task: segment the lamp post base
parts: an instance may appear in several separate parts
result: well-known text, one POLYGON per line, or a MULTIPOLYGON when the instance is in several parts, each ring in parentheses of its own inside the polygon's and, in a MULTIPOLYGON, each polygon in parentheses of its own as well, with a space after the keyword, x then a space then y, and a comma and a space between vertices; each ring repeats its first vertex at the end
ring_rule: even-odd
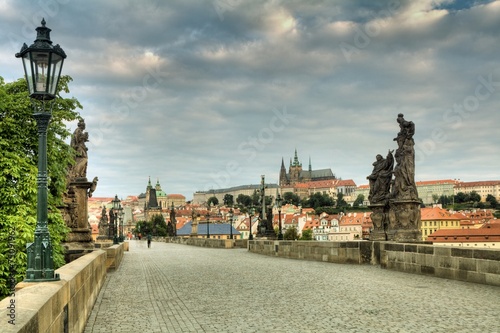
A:
POLYGON ((60 280, 59 274, 55 273, 53 266, 53 253, 48 230, 45 232, 35 233, 35 242, 27 244, 28 267, 26 271, 26 275, 25 282, 39 282, 56 281, 60 280))

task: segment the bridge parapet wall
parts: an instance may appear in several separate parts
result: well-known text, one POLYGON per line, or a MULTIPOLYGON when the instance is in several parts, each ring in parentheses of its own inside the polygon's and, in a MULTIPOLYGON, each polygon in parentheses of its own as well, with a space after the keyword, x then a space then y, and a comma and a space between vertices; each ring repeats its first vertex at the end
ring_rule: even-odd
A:
POLYGON ((373 255, 374 251, 372 248, 374 242, 362 242, 358 241, 348 242, 328 242, 306 241, 285 241, 263 240, 250 241, 249 251, 262 254, 287 258, 320 261, 336 263, 346 263, 361 264, 370 263, 374 260, 373 255))
POLYGON ((96 250, 65 265, 57 270, 60 276, 60 281, 51 282, 29 283, 22 282, 17 285, 15 294, 0 301, 0 332, 19 332, 23 333, 40 332, 83 332, 86 322, 105 279, 107 271, 106 264, 106 250, 96 250), (13 319, 13 324, 7 321, 13 319))
POLYGON ((249 251, 259 254, 294 259, 310 260, 337 263, 364 264, 380 265, 381 268, 417 274, 422 274, 451 279, 491 285, 500 286, 500 250, 458 248, 435 246, 428 244, 361 241, 337 242, 256 240, 250 241, 249 251))
POLYGON ((216 248, 247 248, 247 240, 237 239, 239 240, 223 239, 217 239, 197 238, 193 237, 191 238, 175 237, 171 237, 164 240, 168 243, 174 243, 194 246, 216 248))
POLYGON ((500 250, 467 248, 436 246, 425 244, 406 244, 390 243, 380 242, 380 264, 382 268, 396 270, 411 273, 422 274, 451 279, 491 285, 500 286, 500 250))

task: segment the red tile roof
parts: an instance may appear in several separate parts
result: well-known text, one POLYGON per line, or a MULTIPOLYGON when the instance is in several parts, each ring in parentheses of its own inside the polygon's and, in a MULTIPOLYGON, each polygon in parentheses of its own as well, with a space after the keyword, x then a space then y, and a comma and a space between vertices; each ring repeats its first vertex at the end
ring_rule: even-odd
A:
POLYGON ((443 184, 455 184, 459 182, 456 180, 449 179, 445 179, 443 180, 436 180, 418 181, 416 183, 416 185, 419 186, 438 185, 443 184))
POLYGON ((427 221, 432 220, 430 221, 439 220, 461 220, 462 218, 456 216, 445 209, 444 209, 437 207, 424 207, 426 208, 421 208, 421 220, 423 221, 427 221))
POLYGON ((456 186, 459 187, 468 187, 487 186, 491 186, 500 185, 500 181, 498 180, 495 180, 491 181, 483 181, 465 182, 458 182, 456 186))
POLYGON ((442 229, 438 230, 427 237, 427 240, 434 242, 448 243, 461 242, 496 242, 500 241, 500 224, 495 223, 491 224, 486 224, 480 228, 446 229, 442 229))

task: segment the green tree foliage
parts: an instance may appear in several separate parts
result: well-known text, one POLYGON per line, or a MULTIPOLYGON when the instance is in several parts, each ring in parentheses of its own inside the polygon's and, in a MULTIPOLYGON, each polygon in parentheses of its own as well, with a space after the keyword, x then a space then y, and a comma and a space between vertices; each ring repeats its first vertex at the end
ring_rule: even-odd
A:
POLYGON ((443 207, 448 206, 452 204, 453 204, 453 200, 454 200, 453 196, 451 196, 441 195, 438 200, 438 203, 442 205, 443 207))
POLYGON ((336 207, 341 209, 345 208, 349 206, 347 202, 343 199, 344 195, 342 193, 338 193, 337 198, 337 203, 336 207))
POLYGON ((152 232, 152 223, 150 220, 149 222, 145 221, 138 221, 134 230, 133 231, 136 237, 137 236, 140 234, 143 236, 147 234, 152 232))
POLYGON ((250 196, 242 194, 239 194, 236 199, 237 204, 247 207, 251 205, 252 203, 252 199, 250 196))
POLYGON ((363 194, 359 194, 353 204, 353 207, 358 207, 362 205, 363 205, 363 203, 365 199, 364 195, 363 194))
POLYGON ((432 197, 433 203, 437 203, 439 199, 439 195, 437 194, 432 194, 432 197))
POLYGON ((214 196, 213 196, 209 198, 207 202, 208 205, 211 206, 213 205, 216 206, 219 204, 219 200, 214 196))
POLYGON ((296 194, 292 192, 285 192, 283 195, 283 197, 284 203, 288 203, 297 206, 299 205, 301 201, 299 196, 296 194))
POLYGON ((486 202, 488 202, 489 203, 491 208, 496 208, 498 207, 498 203, 497 199, 493 196, 494 195, 488 194, 486 198, 486 202))
POLYGON ((477 203, 481 201, 481 196, 475 191, 473 191, 469 193, 458 192, 456 196, 455 194, 454 199, 455 203, 477 203))
POLYGON ((256 206, 260 206, 260 196, 258 192, 256 191, 258 190, 254 190, 254 191, 251 197, 252 203, 252 205, 256 206))
POLYGON ((229 194, 225 194, 223 200, 224 205, 227 206, 232 206, 234 204, 234 200, 233 195, 229 194))
POLYGON ((462 192, 458 192, 454 197, 455 204, 456 203, 465 203, 470 201, 470 198, 468 194, 462 192))
MULTIPOLYGON (((33 108, 28 95, 26 81, 22 79, 7 84, 0 76, 0 298, 10 293, 8 280, 12 278, 19 282, 24 278, 26 267, 26 243, 33 242, 36 223, 37 186, 36 181, 38 170, 38 138, 36 122, 33 117, 33 108)), ((52 241, 55 268, 64 265, 64 250, 61 244, 68 231, 58 207, 62 206, 62 200, 66 187, 66 174, 68 165, 74 163, 74 153, 66 142, 71 133, 66 124, 80 117, 76 110, 83 108, 75 98, 60 98, 60 92, 70 93, 68 85, 72 79, 68 76, 62 76, 58 88, 58 97, 53 101, 52 116, 47 135, 48 193, 48 225, 52 241)))
POLYGON ((151 218, 150 223, 151 229, 152 229, 150 233, 154 236, 166 236, 167 234, 167 225, 164 217, 160 214, 156 214, 151 218))
POLYGON ((290 227, 292 228, 288 228, 285 232, 283 237, 284 239, 285 240, 296 240, 300 237, 298 237, 298 232, 296 228, 294 227, 290 227))
POLYGON ((313 233, 312 229, 306 229, 305 231, 304 229, 300 238, 300 240, 313 240, 313 233))
POLYGON ((321 193, 317 192, 309 196, 308 200, 305 202, 305 206, 308 207, 316 209, 320 207, 322 207, 333 206, 334 202, 332 198, 325 193, 321 193))
POLYGON ((479 203, 481 201, 481 197, 476 191, 472 191, 469 195, 469 200, 474 203, 479 203))

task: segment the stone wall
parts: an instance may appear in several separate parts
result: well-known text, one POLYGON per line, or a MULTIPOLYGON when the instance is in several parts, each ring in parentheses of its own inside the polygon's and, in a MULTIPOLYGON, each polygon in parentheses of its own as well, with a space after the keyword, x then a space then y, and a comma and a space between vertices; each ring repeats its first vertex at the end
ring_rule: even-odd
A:
POLYGON ((500 250, 444 247, 420 244, 412 244, 380 243, 380 264, 382 268, 396 270, 411 273, 422 274, 457 280, 500 286, 500 250))
POLYGON ((124 253, 124 243, 119 243, 121 244, 115 244, 106 248, 105 249, 105 250, 107 254, 106 265, 107 269, 117 269, 119 266, 123 257, 124 253))
POLYGON ((363 242, 359 241, 345 242, 328 242, 306 241, 280 241, 265 240, 261 241, 250 241, 249 251, 262 254, 281 257, 285 258, 310 260, 337 263, 352 263, 356 264, 369 263, 375 258, 372 258, 374 251, 372 249, 374 242, 363 242))
POLYGON ((13 297, 7 297, 0 302, 0 332, 20 332, 24 333, 41 332, 83 332, 89 315, 106 277, 106 252, 102 250, 96 250, 91 253, 83 256, 55 271, 60 275, 60 281, 52 282, 28 283, 22 282, 15 288, 20 288, 13 297), (9 318, 13 318, 15 325, 8 323, 9 318))
POLYGON ((171 237, 165 239, 165 242, 170 243, 174 243, 195 246, 215 248, 246 248, 248 240, 237 239, 239 240, 221 239, 192 238, 171 237))
POLYGON ((342 242, 292 241, 278 241, 257 240, 250 241, 249 251, 260 254, 285 258, 309 260, 337 263, 365 264, 380 265, 381 268, 417 274, 423 274, 437 277, 491 285, 500 286, 500 250, 456 248, 435 246, 431 244, 409 244, 389 242, 356 241, 342 242))

